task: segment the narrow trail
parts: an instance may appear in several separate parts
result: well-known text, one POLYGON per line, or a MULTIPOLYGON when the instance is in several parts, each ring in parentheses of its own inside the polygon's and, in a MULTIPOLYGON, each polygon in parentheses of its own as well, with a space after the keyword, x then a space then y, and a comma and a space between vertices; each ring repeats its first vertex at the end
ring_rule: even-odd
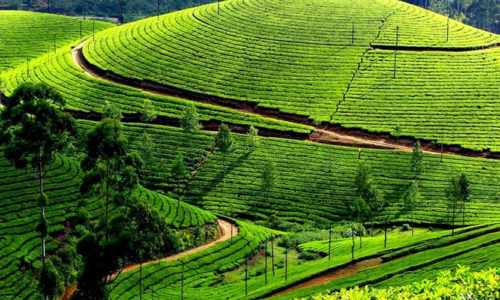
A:
POLYGON ((324 284, 331 281, 353 275, 363 270, 376 267, 382 265, 382 259, 379 257, 373 258, 359 261, 351 264, 343 268, 339 269, 333 270, 320 276, 316 277, 293 286, 271 295, 269 298, 280 296, 294 291, 302 289, 316 286, 324 284))
MULTIPOLYGON (((258 102, 244 101, 220 97, 181 89, 173 86, 169 86, 146 80, 128 78, 100 68, 92 64, 84 57, 82 49, 85 41, 83 41, 71 50, 71 55, 76 65, 90 76, 119 85, 140 89, 145 93, 160 95, 234 109, 239 112, 256 114, 262 117, 310 126, 315 129, 306 137, 302 134, 293 132, 280 132, 263 128, 263 136, 304 140, 315 142, 364 148, 372 148, 402 151, 411 151, 415 141, 413 137, 394 138, 390 134, 376 133, 361 129, 346 129, 339 125, 328 124, 316 125, 313 120, 306 116, 282 112, 277 109, 266 108, 260 107, 258 102)), ((442 153, 452 155, 500 159, 500 153, 493 153, 489 151, 480 151, 465 149, 458 145, 438 145, 435 140, 419 139, 425 152, 437 154, 442 153)), ((212 122, 205 130, 218 130, 216 122, 212 122)), ((234 129, 241 131, 245 130, 244 126, 233 124, 234 129)), ((175 122, 171 120, 163 125, 171 126, 175 122)), ((76 112, 77 117, 84 114, 76 112)))
MULTIPOLYGON (((238 227, 235 225, 231 226, 232 223, 221 219, 217 219, 219 226, 220 230, 220 234, 218 238, 210 242, 195 248, 190 249, 167 257, 157 260, 153 260, 146 262, 142 264, 143 267, 152 264, 162 262, 168 262, 174 260, 176 260, 201 251, 211 247, 215 245, 230 239, 232 235, 233 237, 239 234, 238 227), (230 232, 232 227, 232 233, 230 232)), ((140 268, 140 264, 135 264, 124 267, 122 271, 111 276, 110 280, 111 279, 115 278, 121 274, 140 268)), ((76 291, 77 286, 72 286, 68 288, 60 300, 68 300, 71 295, 76 291)))

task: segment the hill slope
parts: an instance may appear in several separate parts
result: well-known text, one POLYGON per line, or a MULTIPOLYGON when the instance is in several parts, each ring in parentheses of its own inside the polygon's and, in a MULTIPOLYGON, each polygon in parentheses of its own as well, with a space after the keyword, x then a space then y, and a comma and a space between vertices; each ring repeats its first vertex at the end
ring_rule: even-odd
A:
MULTIPOLYGON (((5 70, 21 64, 26 64, 26 59, 32 59, 44 53, 51 52, 68 43, 93 33, 93 21, 56 15, 21 11, 0 11, 0 30, 2 33, 0 36, 0 73, 5 70)), ((110 27, 114 24, 96 21, 95 28, 96 32, 110 27)))
POLYGON ((279 1, 234 0, 222 3, 219 12, 216 3, 139 21, 105 31, 97 35, 96 40, 87 42, 82 50, 85 58, 96 67, 133 79, 153 81, 165 86, 248 103, 308 117, 314 120, 374 131, 392 132, 398 124, 403 135, 435 140, 479 150, 488 149, 500 151, 498 113, 500 105, 497 99, 499 74, 496 70, 500 55, 500 49, 482 50, 500 44, 500 36, 485 32, 411 5, 394 0, 279 1), (397 76, 393 79, 395 56, 397 76), (465 129, 463 123, 474 124, 465 129))

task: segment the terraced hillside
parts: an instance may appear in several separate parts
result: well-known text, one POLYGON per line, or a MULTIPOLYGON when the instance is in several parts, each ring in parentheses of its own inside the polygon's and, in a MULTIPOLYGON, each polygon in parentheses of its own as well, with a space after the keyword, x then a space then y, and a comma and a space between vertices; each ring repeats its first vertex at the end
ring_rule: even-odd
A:
MULTIPOLYGON (((39 294, 37 288, 37 271, 40 254, 40 236, 35 229, 40 217, 40 209, 37 203, 38 187, 31 175, 21 170, 17 170, 1 155, 0 162, 0 169, 3 175, 0 181, 0 237, 0 255, 1 259, 0 274, 0 299, 39 299, 39 294)), ((79 165, 72 160, 58 157, 53 168, 45 180, 45 191, 48 195, 50 200, 46 213, 47 218, 50 223, 47 245, 47 253, 53 253, 59 246, 59 242, 63 241, 67 233, 68 222, 77 216, 79 212, 78 204, 82 197, 79 192, 82 174, 79 165)), ((182 228, 215 223, 216 217, 212 214, 182 202, 178 208, 177 201, 157 193, 142 188, 136 192, 146 199, 159 210, 160 214, 164 216, 167 223, 176 228, 182 228)), ((101 205, 97 200, 85 200, 84 208, 89 212, 91 218, 96 218, 101 211, 101 205)))
MULTIPOLYGON (((307 220, 320 223, 346 218, 346 202, 354 199, 354 179, 359 161, 358 155, 371 166, 375 181, 384 194, 397 220, 408 221, 408 215, 400 214, 402 197, 413 177, 410 171, 410 153, 386 150, 364 149, 359 153, 357 148, 337 146, 276 138, 261 138, 259 147, 249 150, 245 135, 236 135, 236 149, 227 156, 226 169, 224 181, 222 166, 223 155, 217 150, 208 156, 206 163, 198 170, 190 183, 186 201, 203 208, 229 215, 231 211, 243 216, 253 216, 265 219, 274 212, 285 219, 301 222, 307 220), (261 175, 267 157, 277 164, 277 182, 268 200, 261 191, 261 175)), ((450 222, 444 191, 450 176, 461 170, 467 173, 471 180, 471 202, 467 204, 466 224, 477 224, 498 221, 500 180, 499 173, 500 164, 499 160, 470 158, 451 155, 445 155, 442 163, 438 154, 426 154, 424 160, 424 168, 419 185, 423 199, 418 206, 415 218, 422 223, 446 223, 450 222)), ((152 187, 174 189, 173 183, 164 179, 169 177, 170 167, 176 155, 187 152, 191 144, 196 160, 201 160, 213 147, 213 133, 201 132, 189 140, 187 135, 177 128, 165 126, 149 126, 127 123, 124 127, 124 133, 137 143, 141 134, 147 131, 154 143, 154 156, 159 164, 166 167, 162 171, 152 170, 147 174, 147 180, 152 187)), ((82 127, 92 126, 92 122, 80 121, 82 127)))
POLYGON ((82 20, 74 18, 48 14, 19 11, 0 11, 0 30, 2 33, 0 36, 0 73, 5 70, 21 64, 26 64, 26 59, 32 59, 49 52, 53 53, 55 49, 93 33, 94 28, 96 32, 113 26, 111 23, 96 21, 94 25, 92 20, 82 20))
POLYGON ((105 31, 97 35, 95 41, 86 42, 82 51, 86 60, 97 68, 132 79, 158 83, 162 87, 174 88, 179 93, 198 93, 216 99, 222 98, 279 111, 308 117, 318 122, 329 122, 347 127, 390 133, 399 125, 402 135, 428 139, 478 150, 487 149, 499 151, 498 119, 499 103, 496 98, 498 91, 498 49, 480 50, 484 48, 495 47, 500 41, 500 37, 462 24, 414 6, 394 0, 279 1, 233 0, 221 4, 219 14, 216 3, 143 20, 105 31), (394 78, 394 58, 396 57, 396 78, 394 78), (473 124, 464 130, 463 124, 473 124))

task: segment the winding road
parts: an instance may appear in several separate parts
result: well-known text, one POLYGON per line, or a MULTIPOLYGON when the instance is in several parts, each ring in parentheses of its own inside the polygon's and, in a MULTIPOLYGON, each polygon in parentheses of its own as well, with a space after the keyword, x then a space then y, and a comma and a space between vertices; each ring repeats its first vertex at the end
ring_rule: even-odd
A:
MULTIPOLYGON (((211 247, 219 243, 229 240, 232 236, 236 236, 239 232, 237 226, 227 221, 222 219, 218 219, 217 222, 219 226, 220 230, 220 234, 218 238, 208 243, 202 245, 198 247, 187 250, 164 258, 157 260, 153 260, 146 262, 142 264, 143 267, 154 263, 162 262, 166 262, 179 259, 187 256, 191 254, 196 253, 211 247)), ((122 272, 114 274, 111 279, 115 278, 120 274, 132 271, 139 268, 141 264, 133 264, 135 265, 130 265, 123 268, 122 272)), ((68 288, 60 300, 67 300, 76 290, 76 286, 71 286, 73 287, 68 288)))

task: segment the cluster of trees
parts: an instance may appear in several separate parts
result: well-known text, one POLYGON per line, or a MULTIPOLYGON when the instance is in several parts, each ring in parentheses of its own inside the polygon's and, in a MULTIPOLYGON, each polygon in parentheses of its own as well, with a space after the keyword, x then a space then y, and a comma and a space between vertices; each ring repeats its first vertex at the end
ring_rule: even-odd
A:
POLYGON ((452 18, 456 19, 465 23, 491 32, 500 33, 500 0, 403 0, 405 1, 425 8, 444 15, 448 15, 452 18))
POLYGON ((160 0, 156 1, 144 0, 102 0, 98 1, 84 0, 0 0, 0 7, 10 9, 17 9, 56 13, 60 14, 78 16, 93 16, 105 18, 115 18, 119 19, 120 23, 134 21, 148 16, 155 15, 159 12, 161 14, 208 3, 215 2, 212 0, 160 0))
MULTIPOLYGON (((419 141, 415 141, 410 162, 410 170, 413 177, 407 187, 405 192, 402 197, 402 204, 399 212, 395 207, 389 208, 384 196, 375 184, 371 175, 369 166, 362 160, 359 164, 354 183, 354 188, 355 196, 354 201, 346 201, 346 205, 352 225, 351 229, 352 243, 352 257, 354 260, 355 235, 359 235, 359 247, 362 249, 363 224, 368 221, 372 227, 371 233, 373 236, 373 224, 377 221, 374 216, 378 216, 378 222, 383 221, 385 234, 384 245, 387 246, 387 232, 388 224, 395 219, 401 214, 406 214, 410 218, 412 235, 414 235, 415 212, 421 200, 421 195, 419 189, 419 183, 420 177, 424 169, 424 156, 422 148, 419 141), (354 228, 354 224, 358 224, 358 229, 354 228)), ((451 177, 449 183, 444 189, 449 217, 452 228, 452 235, 454 235, 457 216, 462 214, 462 225, 465 225, 466 203, 470 201, 470 181, 465 173, 461 172, 451 177)))
MULTIPOLYGON (((126 263, 138 262, 142 265, 143 261, 176 251, 179 243, 176 234, 170 231, 165 221, 156 209, 150 207, 132 192, 138 187, 143 158, 138 152, 130 150, 126 139, 121 132, 121 113, 114 107, 108 104, 104 110, 102 120, 86 133, 79 133, 75 121, 70 115, 63 112, 64 101, 60 94, 45 84, 24 83, 19 86, 7 100, 0 116, 0 144, 3 148, 5 155, 17 168, 26 170, 38 182, 39 190, 40 220, 36 228, 41 237, 41 268, 39 274, 39 288, 45 299, 54 299, 70 284, 78 280, 78 289, 73 299, 108 299, 106 284, 114 279, 126 263), (76 243, 73 238, 65 240, 54 253, 47 254, 46 241, 50 226, 50 221, 46 216, 46 207, 49 201, 48 195, 44 191, 44 180, 58 154, 69 154, 68 148, 75 143, 83 155, 81 166, 84 173, 80 188, 83 196, 102 200, 102 218, 90 219, 83 198, 78 204, 79 215, 72 224, 79 239, 76 243)), ((146 102, 143 116, 151 118, 154 112, 146 102)), ((75 159, 81 158, 76 154, 75 159)))

